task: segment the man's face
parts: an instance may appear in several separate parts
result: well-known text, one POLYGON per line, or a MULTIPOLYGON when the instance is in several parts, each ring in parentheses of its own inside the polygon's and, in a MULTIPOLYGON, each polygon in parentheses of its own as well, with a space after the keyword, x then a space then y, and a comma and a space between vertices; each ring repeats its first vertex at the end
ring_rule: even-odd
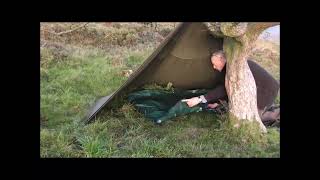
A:
POLYGON ((218 70, 220 72, 222 71, 225 65, 225 62, 223 56, 219 55, 215 55, 211 57, 211 61, 214 69, 218 70))

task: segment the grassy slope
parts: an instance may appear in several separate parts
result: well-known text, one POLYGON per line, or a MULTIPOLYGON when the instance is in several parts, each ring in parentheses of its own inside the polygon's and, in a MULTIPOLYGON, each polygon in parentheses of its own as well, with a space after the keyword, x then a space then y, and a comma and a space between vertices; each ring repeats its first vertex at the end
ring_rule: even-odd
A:
MULTIPOLYGON (((269 129, 269 133, 265 136, 254 136, 246 135, 250 129, 244 128, 237 131, 232 130, 224 118, 201 113, 177 118, 161 126, 156 126, 136 113, 128 103, 115 112, 107 112, 106 116, 101 116, 96 122, 86 126, 80 123, 80 120, 86 112, 89 106, 100 96, 104 96, 118 88, 126 79, 121 72, 128 69, 135 69, 150 54, 157 43, 149 43, 153 41, 152 36, 148 42, 147 38, 144 43, 139 42, 130 46, 121 46, 97 48, 87 40, 88 44, 82 46, 76 43, 72 44, 73 40, 69 43, 64 39, 42 38, 48 42, 58 42, 63 45, 59 48, 48 45, 43 47, 41 51, 41 129, 40 150, 42 157, 280 157, 279 146, 280 135, 278 129, 269 129), (60 55, 65 51, 65 56, 60 55)), ((268 66, 276 77, 279 66, 268 66)), ((265 63, 263 55, 256 54, 259 63, 265 63)), ((98 24, 93 24, 91 29, 107 29, 98 24)), ((110 28, 117 32, 114 27, 110 28)))

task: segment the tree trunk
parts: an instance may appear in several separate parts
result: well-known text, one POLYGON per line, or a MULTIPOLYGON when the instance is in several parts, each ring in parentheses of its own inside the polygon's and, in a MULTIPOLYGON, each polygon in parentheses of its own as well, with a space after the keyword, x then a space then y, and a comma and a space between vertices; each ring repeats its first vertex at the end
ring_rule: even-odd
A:
POLYGON ((227 60, 227 69, 225 83, 226 81, 226 90, 229 98, 229 102, 230 114, 237 119, 236 127, 239 126, 240 121, 257 121, 262 131, 263 132, 267 132, 266 128, 262 122, 258 113, 257 100, 257 90, 255 81, 251 71, 247 62, 248 56, 250 55, 252 44, 248 43, 244 44, 231 37, 225 37, 224 42, 224 50, 226 54, 227 60))
POLYGON ((216 22, 218 23, 209 23, 208 26, 213 35, 224 38, 224 43, 223 48, 226 55, 227 61, 225 85, 229 101, 229 106, 230 116, 237 121, 235 125, 238 126, 241 121, 256 121, 259 125, 263 133, 268 131, 262 122, 258 113, 257 100, 257 90, 255 80, 249 67, 247 60, 251 52, 256 40, 264 29, 280 24, 277 22, 251 23, 240 22, 242 23, 229 22, 223 23, 216 22))

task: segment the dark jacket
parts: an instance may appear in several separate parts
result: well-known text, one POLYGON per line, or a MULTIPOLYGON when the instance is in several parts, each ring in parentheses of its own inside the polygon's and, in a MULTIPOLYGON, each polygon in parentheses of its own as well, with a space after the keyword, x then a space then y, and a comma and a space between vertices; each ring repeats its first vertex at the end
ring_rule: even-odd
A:
MULTIPOLYGON (((271 76, 268 72, 256 63, 250 60, 248 60, 248 64, 251 71, 254 77, 256 83, 257 89, 257 99, 258 109, 263 111, 265 107, 268 107, 272 105, 278 93, 280 87, 278 81, 271 76)), ((225 87, 224 78, 223 79, 223 80, 220 85, 219 85, 214 89, 208 92, 208 93, 204 95, 205 99, 209 102, 213 102, 218 100, 219 99, 227 99, 227 95, 225 87)), ((222 72, 225 76, 226 71, 226 67, 222 70, 221 74, 222 72)))

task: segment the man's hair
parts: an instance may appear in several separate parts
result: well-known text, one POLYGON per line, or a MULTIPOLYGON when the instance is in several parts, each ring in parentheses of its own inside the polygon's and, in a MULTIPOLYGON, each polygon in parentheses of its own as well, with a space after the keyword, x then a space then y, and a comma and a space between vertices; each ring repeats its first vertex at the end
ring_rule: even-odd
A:
POLYGON ((225 61, 226 61, 226 57, 224 51, 222 50, 218 50, 220 51, 213 52, 211 57, 214 56, 218 56, 216 55, 222 56, 225 61))

